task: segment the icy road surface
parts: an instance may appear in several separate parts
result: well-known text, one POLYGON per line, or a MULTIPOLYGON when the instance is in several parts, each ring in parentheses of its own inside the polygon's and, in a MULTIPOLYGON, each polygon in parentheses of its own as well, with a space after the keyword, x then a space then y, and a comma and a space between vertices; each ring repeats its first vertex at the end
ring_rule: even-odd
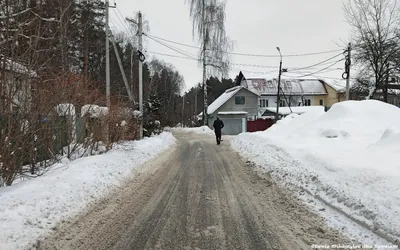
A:
POLYGON ((208 135, 200 135, 178 132, 176 136, 179 142, 175 146, 138 169, 131 181, 127 182, 124 188, 98 203, 73 221, 59 225, 54 234, 49 236, 39 244, 38 249, 119 249, 188 249, 310 249, 312 244, 351 244, 350 240, 325 226, 322 218, 316 215, 303 205, 287 191, 278 187, 267 174, 258 173, 232 150, 226 138, 220 146, 215 145, 214 138, 208 135))

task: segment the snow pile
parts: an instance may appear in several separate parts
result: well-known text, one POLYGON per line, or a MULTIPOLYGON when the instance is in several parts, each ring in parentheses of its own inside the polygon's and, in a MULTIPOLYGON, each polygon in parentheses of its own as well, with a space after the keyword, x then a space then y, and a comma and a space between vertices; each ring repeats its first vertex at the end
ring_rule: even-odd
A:
POLYGON ((252 134, 246 133, 240 135, 232 141, 233 148, 251 158, 257 164, 264 167, 273 177, 292 188, 300 188, 307 191, 317 198, 325 201, 344 212, 352 218, 366 224, 370 228, 375 230, 391 240, 400 240, 400 162, 395 158, 400 150, 400 109, 394 106, 377 101, 350 101, 336 104, 327 113, 308 113, 298 116, 287 117, 266 131, 252 134))
POLYGON ((21 249, 32 243, 40 237, 50 232, 57 223, 76 215, 92 202, 104 196, 108 192, 121 185, 125 179, 131 175, 131 170, 165 150, 176 142, 171 133, 162 133, 161 135, 139 141, 126 142, 118 145, 112 150, 105 154, 83 158, 70 162, 66 160, 53 166, 50 171, 43 176, 8 187, 0 189, 0 235, 0 249, 21 249))
POLYGON ((214 135, 213 129, 212 131, 208 126, 200 126, 202 127, 186 128, 174 128, 175 131, 177 131, 191 133, 199 134, 204 135, 214 135))
POLYGON ((108 113, 108 109, 107 107, 103 107, 96 105, 84 105, 81 110, 81 115, 82 117, 87 115, 92 118, 96 118, 106 116, 108 113))

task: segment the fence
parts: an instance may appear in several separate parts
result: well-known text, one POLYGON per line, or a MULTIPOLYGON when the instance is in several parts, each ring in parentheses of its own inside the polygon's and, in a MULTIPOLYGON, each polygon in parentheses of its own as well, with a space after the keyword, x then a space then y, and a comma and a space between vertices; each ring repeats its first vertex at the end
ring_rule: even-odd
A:
POLYGON ((264 131, 265 130, 272 126, 274 122, 272 119, 257 119, 259 120, 252 121, 248 121, 247 124, 247 131, 250 132, 264 131))

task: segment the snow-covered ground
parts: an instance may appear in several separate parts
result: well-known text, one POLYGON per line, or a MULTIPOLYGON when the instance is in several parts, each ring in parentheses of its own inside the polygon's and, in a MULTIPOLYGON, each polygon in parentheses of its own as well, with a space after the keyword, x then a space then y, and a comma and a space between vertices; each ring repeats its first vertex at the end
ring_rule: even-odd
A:
POLYGON ((175 143, 175 139, 171 133, 164 132, 160 135, 139 141, 126 142, 118 145, 108 153, 100 155, 82 158, 71 162, 65 159, 60 163, 55 165, 43 176, 16 184, 12 186, 0 189, 0 249, 22 249, 50 231, 57 223, 76 215, 92 202, 104 196, 108 192, 121 185, 125 179, 131 175, 131 170, 165 150, 175 143))
MULTIPOLYGON (((314 197, 342 211, 354 220, 377 232, 393 242, 400 239, 400 163, 398 156, 400 149, 400 108, 377 101, 350 101, 336 104, 326 113, 321 111, 309 112, 302 115, 290 115, 266 131, 254 133, 244 133, 232 140, 232 144, 235 149, 268 171, 278 181, 291 188, 306 191, 314 197)), ((320 211, 332 225, 338 227, 340 223, 335 222, 330 214, 326 212, 320 211)), ((350 230, 343 224, 341 229, 357 239, 358 233, 350 230)))
POLYGON ((202 127, 186 128, 173 128, 174 130, 178 132, 180 131, 190 133, 200 134, 205 135, 214 135, 214 131, 212 130, 207 126, 200 126, 202 127))

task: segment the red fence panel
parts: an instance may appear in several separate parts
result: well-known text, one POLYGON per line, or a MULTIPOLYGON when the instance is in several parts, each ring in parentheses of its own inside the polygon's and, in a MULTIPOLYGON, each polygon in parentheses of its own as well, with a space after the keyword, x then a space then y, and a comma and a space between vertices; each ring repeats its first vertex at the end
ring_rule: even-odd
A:
POLYGON ((247 132, 252 132, 263 131, 267 129, 273 125, 273 120, 271 119, 257 119, 259 120, 252 121, 248 121, 247 124, 247 132))

